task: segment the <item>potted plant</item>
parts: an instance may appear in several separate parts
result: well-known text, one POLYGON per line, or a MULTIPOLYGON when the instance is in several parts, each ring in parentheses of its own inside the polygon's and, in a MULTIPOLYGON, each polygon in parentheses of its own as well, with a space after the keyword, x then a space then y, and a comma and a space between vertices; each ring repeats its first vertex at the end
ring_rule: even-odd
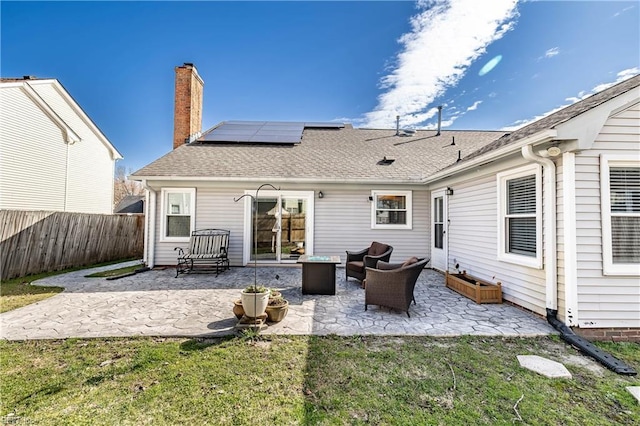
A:
POLYGON ((289 302, 285 299, 281 297, 275 297, 269 299, 266 309, 266 313, 269 321, 274 322, 279 322, 283 320, 286 315, 288 311, 289 302))
POLYGON ((281 298, 282 296, 281 292, 275 288, 270 288, 270 294, 269 299, 281 298))
POLYGON ((265 311, 267 306, 270 293, 269 289, 265 286, 253 284, 247 287, 242 291, 241 296, 242 306, 247 317, 252 318, 257 318, 265 314, 265 311))

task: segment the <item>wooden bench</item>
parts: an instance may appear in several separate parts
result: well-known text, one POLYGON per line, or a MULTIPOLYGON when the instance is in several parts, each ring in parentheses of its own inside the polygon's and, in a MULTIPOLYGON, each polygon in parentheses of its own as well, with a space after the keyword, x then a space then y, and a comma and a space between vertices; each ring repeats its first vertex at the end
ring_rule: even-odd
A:
POLYGON ((221 270, 229 270, 228 252, 229 238, 230 231, 218 229, 205 229, 193 231, 190 238, 188 251, 184 251, 180 246, 173 249, 178 250, 178 254, 176 270, 176 278, 180 273, 203 272, 212 272, 215 270, 217 276, 221 270))

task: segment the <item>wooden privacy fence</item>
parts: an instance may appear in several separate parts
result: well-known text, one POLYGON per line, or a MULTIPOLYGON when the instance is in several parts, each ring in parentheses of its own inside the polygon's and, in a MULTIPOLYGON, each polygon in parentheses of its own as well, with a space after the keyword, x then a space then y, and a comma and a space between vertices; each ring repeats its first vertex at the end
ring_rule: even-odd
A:
POLYGON ((128 258, 141 258, 143 253, 144 235, 144 215, 111 215, 38 211, 0 210, 1 235, 0 246, 1 271, 0 276, 2 280, 34 274, 128 258))

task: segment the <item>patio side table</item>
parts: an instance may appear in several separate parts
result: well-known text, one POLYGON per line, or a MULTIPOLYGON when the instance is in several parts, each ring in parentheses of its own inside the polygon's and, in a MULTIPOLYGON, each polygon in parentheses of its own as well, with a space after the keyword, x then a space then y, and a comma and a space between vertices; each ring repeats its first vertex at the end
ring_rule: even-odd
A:
POLYGON ((307 294, 336 295, 335 282, 335 275, 336 265, 341 263, 340 256, 319 256, 301 255, 296 263, 302 263, 302 293, 307 294))

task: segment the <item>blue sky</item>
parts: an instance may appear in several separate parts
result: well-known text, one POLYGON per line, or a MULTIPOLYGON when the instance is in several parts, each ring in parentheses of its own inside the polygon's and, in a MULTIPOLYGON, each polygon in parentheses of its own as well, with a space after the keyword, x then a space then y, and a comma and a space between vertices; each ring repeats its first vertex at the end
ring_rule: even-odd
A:
POLYGON ((512 129, 640 71, 640 1, 580 1, 451 0, 447 1, 345 2, 1 2, 1 52, 0 73, 4 78, 28 75, 58 79, 125 157, 119 164, 134 171, 168 152, 172 148, 174 67, 186 62, 194 63, 205 82, 203 124, 205 130, 223 120, 349 121, 360 127, 395 128, 395 115, 400 114, 402 127, 434 127, 438 105, 443 105, 443 126, 448 129, 512 129))

